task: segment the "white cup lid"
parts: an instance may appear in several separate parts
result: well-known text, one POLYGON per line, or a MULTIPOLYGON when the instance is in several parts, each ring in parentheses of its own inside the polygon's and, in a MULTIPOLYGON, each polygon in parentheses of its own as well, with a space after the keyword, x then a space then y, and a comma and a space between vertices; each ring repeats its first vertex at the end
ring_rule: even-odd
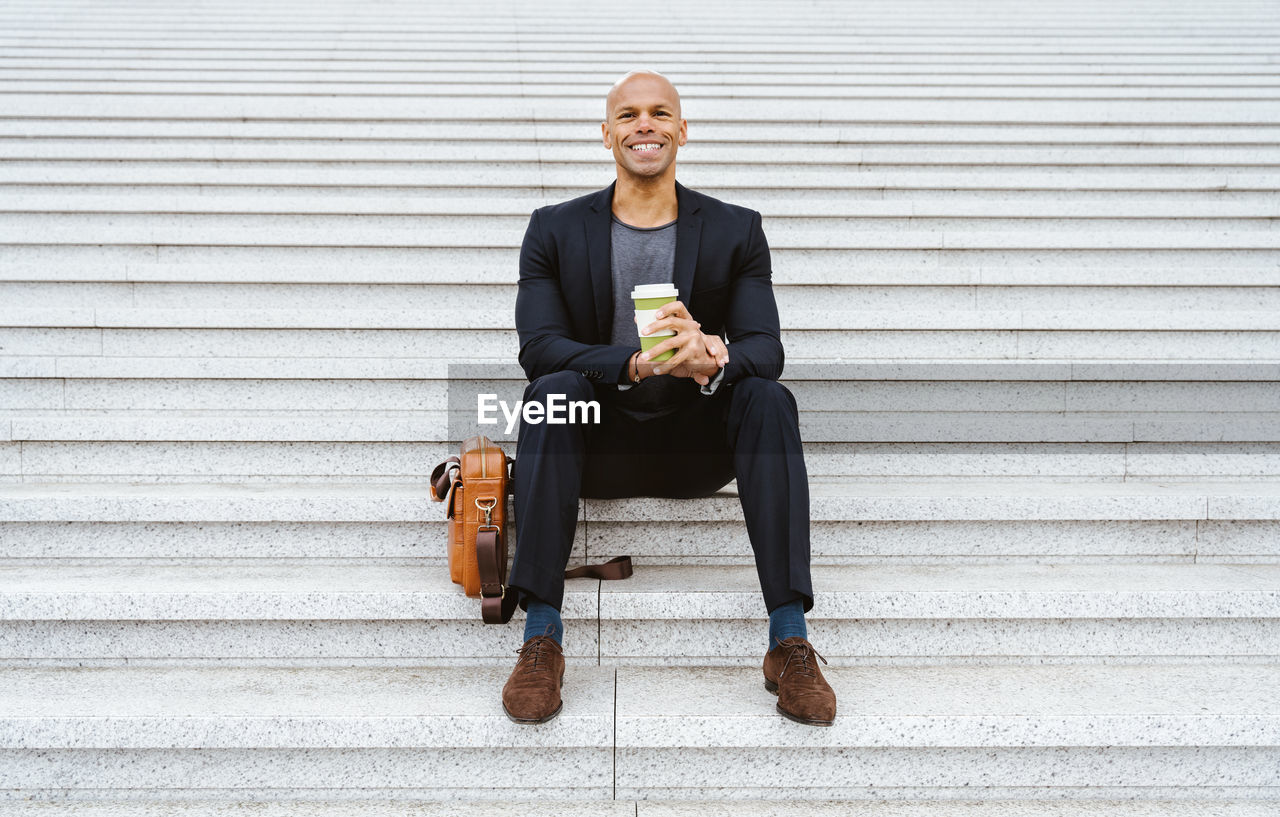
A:
POLYGON ((634 299, 643 299, 667 297, 678 297, 678 290, 673 284, 667 283, 660 284, 638 285, 632 290, 631 297, 634 299))

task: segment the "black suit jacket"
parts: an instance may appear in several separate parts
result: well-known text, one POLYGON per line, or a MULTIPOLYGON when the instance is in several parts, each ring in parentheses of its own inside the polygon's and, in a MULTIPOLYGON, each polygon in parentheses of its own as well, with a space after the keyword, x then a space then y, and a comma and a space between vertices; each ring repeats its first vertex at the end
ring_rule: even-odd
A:
MULTIPOLYGON (((611 203, 616 182, 603 190, 533 211, 520 254, 516 322, 520 344, 519 361, 529 380, 564 370, 578 371, 596 384, 628 383, 625 368, 632 353, 640 348, 638 337, 634 346, 610 345, 614 307, 611 268, 611 203)), ((749 375, 779 380, 784 362, 778 314, 771 283, 770 255, 758 212, 690 190, 676 182, 678 217, 674 279, 680 298, 704 332, 728 339, 729 360, 720 388, 749 375)))

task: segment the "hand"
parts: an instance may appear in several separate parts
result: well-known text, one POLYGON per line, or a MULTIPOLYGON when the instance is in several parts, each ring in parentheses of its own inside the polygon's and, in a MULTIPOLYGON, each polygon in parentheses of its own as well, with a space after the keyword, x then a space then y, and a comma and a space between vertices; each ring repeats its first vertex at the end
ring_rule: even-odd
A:
POLYGON ((685 305, 678 300, 659 308, 652 323, 642 328, 642 332, 649 333, 669 328, 677 331, 675 336, 665 338, 651 349, 640 354, 636 363, 642 374, 668 374, 678 377, 689 377, 705 387, 720 368, 727 364, 729 359, 726 345, 718 336, 706 334, 700 331, 700 323, 693 320, 685 305), (656 363, 648 362, 668 349, 677 349, 671 359, 656 363))
POLYGON ((679 365, 667 373, 677 377, 690 377, 700 385, 705 386, 709 384, 716 374, 718 369, 728 364, 728 354, 726 346, 718 336, 705 334, 700 332, 704 342, 705 354, 713 360, 709 373, 700 367, 696 369, 688 363, 679 365))

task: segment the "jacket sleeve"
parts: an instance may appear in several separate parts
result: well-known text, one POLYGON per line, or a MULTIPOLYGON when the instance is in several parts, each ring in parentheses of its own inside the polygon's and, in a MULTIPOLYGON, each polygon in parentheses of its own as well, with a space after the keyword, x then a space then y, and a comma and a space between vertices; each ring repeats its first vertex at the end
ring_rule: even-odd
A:
POLYGON ((747 249, 741 269, 735 272, 731 285, 725 325, 729 363, 723 368, 723 386, 752 375, 777 381, 782 375, 784 355, 780 332, 780 321, 772 287, 770 251, 763 231, 760 212, 752 212, 747 249))
POLYGON ((516 325, 520 345, 519 362, 531 382, 544 375, 566 370, 577 371, 593 382, 613 384, 619 382, 623 368, 634 349, 618 345, 586 344, 573 339, 572 324, 562 288, 558 259, 549 254, 540 223, 539 210, 534 210, 523 241, 519 261, 519 279, 515 311, 516 325))

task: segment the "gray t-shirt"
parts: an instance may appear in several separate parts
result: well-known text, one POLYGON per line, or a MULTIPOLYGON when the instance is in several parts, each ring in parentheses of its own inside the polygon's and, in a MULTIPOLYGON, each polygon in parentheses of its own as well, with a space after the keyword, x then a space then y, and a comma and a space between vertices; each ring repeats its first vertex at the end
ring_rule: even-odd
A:
MULTIPOLYGON (((614 295, 614 313, 610 344, 636 347, 640 345, 631 292, 636 285, 647 284, 673 283, 677 221, 653 228, 639 228, 623 223, 613 215, 611 238, 611 267, 614 295)), ((618 390, 614 402, 620 412, 638 420, 652 419, 674 412, 689 397, 692 381, 665 375, 654 375, 627 390, 618 390)))

